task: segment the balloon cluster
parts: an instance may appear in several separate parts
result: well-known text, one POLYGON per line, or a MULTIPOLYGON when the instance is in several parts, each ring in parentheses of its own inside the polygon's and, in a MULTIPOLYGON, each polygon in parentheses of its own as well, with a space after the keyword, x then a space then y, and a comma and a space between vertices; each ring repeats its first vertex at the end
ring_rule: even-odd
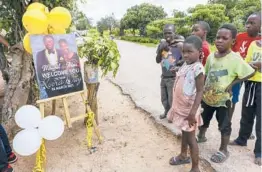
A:
POLYGON ((28 32, 24 37, 23 42, 24 47, 27 52, 31 54, 32 54, 32 50, 30 44, 30 35, 37 34, 64 34, 66 33, 66 29, 70 26, 72 19, 70 12, 65 8, 61 7, 56 7, 54 8, 49 12, 48 8, 44 5, 40 3, 36 2, 34 2, 27 7, 27 11, 24 14, 22 20, 23 25, 28 32))
POLYGON ((54 140, 58 138, 63 134, 64 130, 64 123, 59 117, 55 116, 48 116, 43 119, 41 119, 41 113, 37 107, 30 105, 25 105, 18 109, 18 110, 15 115, 15 120, 18 126, 24 129, 25 130, 20 131, 14 138, 13 143, 13 147, 15 151, 16 152, 20 155, 24 156, 28 156, 33 154, 38 151, 41 145, 42 141, 43 138, 47 140, 54 140))

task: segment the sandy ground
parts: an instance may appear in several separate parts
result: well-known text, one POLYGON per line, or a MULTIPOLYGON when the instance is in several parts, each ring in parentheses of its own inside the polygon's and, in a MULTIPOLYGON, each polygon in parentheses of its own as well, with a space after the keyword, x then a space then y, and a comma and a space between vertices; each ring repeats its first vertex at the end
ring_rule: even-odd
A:
MULTIPOLYGON (((86 131, 82 121, 74 123, 72 129, 66 129, 62 137, 55 141, 47 141, 46 145, 47 153, 47 160, 46 171, 49 172, 160 172, 189 172, 191 165, 173 167, 168 164, 168 161, 171 156, 179 153, 180 147, 180 142, 173 134, 163 127, 155 122, 149 115, 138 109, 136 109, 134 105, 127 96, 123 96, 118 88, 107 81, 103 80, 101 83, 99 93, 99 112, 100 128, 105 140, 103 144, 99 145, 94 137, 94 145, 97 146, 97 151, 91 155, 84 142, 86 131)), ((17 163, 13 165, 16 172, 29 172, 33 169, 35 161, 35 155, 28 157, 20 157, 17 163)), ((77 96, 69 98, 71 116, 81 114, 84 110, 80 96, 77 96)), ((57 102, 59 103, 57 114, 63 114, 61 102, 57 102)), ((203 160, 201 167, 207 170, 202 170, 202 172, 210 170, 203 160)), ((46 113, 50 112, 49 108, 46 113)))

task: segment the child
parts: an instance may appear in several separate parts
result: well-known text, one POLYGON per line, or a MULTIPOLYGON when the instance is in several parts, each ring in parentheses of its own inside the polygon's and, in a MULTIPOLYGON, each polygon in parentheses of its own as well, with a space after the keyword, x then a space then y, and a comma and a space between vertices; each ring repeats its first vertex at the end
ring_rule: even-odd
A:
POLYGON ((202 43, 201 39, 197 36, 189 36, 185 41, 183 47, 183 57, 185 62, 182 66, 177 73, 174 88, 173 97, 176 97, 168 114, 168 119, 173 121, 176 126, 182 130, 182 138, 181 151, 180 155, 171 158, 169 163, 172 165, 179 165, 183 164, 190 163, 190 159, 187 155, 187 148, 189 144, 190 149, 190 153, 192 161, 192 168, 190 172, 200 172, 198 165, 199 157, 199 152, 197 143, 195 137, 195 131, 202 123, 200 112, 200 105, 202 97, 203 92, 204 80, 204 70, 203 66, 199 60, 202 52, 202 43))
POLYGON ((209 57, 210 51, 209 44, 206 40, 207 35, 210 31, 210 27, 208 23, 204 21, 201 21, 197 22, 197 23, 193 25, 192 30, 192 35, 194 35, 198 36, 202 39, 203 43, 202 50, 203 54, 202 52, 202 59, 201 59, 203 66, 205 66, 208 55, 209 57))
POLYGON ((176 36, 175 33, 175 26, 171 24, 166 24, 163 31, 164 33, 165 40, 161 41, 160 45, 158 46, 156 60, 157 63, 161 63, 162 70, 161 83, 161 100, 165 110, 164 114, 160 115, 160 119, 162 119, 166 118, 168 112, 171 106, 172 102, 172 93, 175 76, 175 74, 173 70, 177 62, 182 59, 181 50, 179 46, 178 47, 179 42, 184 41, 181 38, 176 36), (174 39, 177 37, 179 39, 174 39))
POLYGON ((200 127, 200 131, 198 137, 198 142, 204 142, 207 140, 205 136, 208 127, 213 116, 214 112, 216 112, 216 118, 218 122, 219 129, 221 133, 221 145, 218 152, 211 156, 211 161, 218 163, 222 163, 229 157, 229 153, 227 147, 231 133, 231 123, 229 115, 229 109, 231 106, 231 90, 233 85, 237 83, 241 82, 247 79, 252 76, 255 72, 253 68, 248 65, 238 54, 231 51, 231 48, 237 34, 237 30, 234 25, 229 24, 225 24, 220 27, 217 33, 215 43, 218 52, 213 53, 208 57, 207 62, 205 67, 206 79, 204 89, 203 100, 202 105, 203 111, 202 116, 204 124, 200 127))
POLYGON ((17 161, 17 158, 15 154, 13 153, 9 143, 9 141, 6 133, 5 130, 1 124, 0 125, 0 171, 3 172, 13 172, 13 168, 8 164, 13 163, 17 161))
MULTIPOLYGON (((243 59, 247 58, 246 57, 249 46, 253 41, 262 39, 261 38, 261 35, 259 35, 260 30, 261 26, 261 14, 259 13, 253 13, 253 14, 249 16, 246 22, 246 32, 238 34, 236 38, 235 44, 233 45, 232 50, 235 52, 241 53, 240 54, 243 59)), ((232 101, 233 105, 231 110, 230 111, 230 117, 232 118, 235 108, 235 106, 239 100, 240 91, 241 87, 241 83, 234 85, 232 89, 233 97, 232 101)), ((254 139, 254 136, 252 136, 251 139, 254 139)))
POLYGON ((254 120, 256 117, 256 132, 257 138, 256 140, 254 152, 255 156, 255 164, 257 164, 261 167, 261 88, 262 76, 261 72, 262 54, 262 49, 261 47, 262 41, 260 40, 257 41, 254 41, 250 46, 248 50, 247 56, 245 60, 249 63, 251 67, 253 67, 256 71, 255 75, 247 81, 245 83, 245 92, 243 97, 242 106, 242 115, 240 125, 239 135, 238 138, 231 142, 230 145, 246 146, 247 144, 247 139, 251 136, 254 120))

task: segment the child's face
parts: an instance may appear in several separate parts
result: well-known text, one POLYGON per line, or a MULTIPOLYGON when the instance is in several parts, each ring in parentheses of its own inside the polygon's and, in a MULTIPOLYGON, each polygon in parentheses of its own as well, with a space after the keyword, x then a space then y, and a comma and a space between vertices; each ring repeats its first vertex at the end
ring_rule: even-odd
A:
POLYGON ((194 24, 196 25, 193 25, 192 29, 192 33, 190 34, 200 37, 202 39, 205 35, 206 33, 204 29, 198 24, 194 24))
POLYGON ((232 34, 230 30, 223 28, 221 29, 219 29, 216 36, 215 44, 217 49, 219 53, 223 53, 229 50, 233 44, 234 40, 232 37, 232 34))
POLYGON ((193 44, 185 43, 183 45, 183 57, 187 64, 191 64, 199 60, 199 58, 201 54, 202 50, 198 50, 193 44))
POLYGON ((260 18, 258 15, 251 15, 251 17, 250 15, 248 19, 247 19, 245 27, 246 27, 247 32, 249 36, 256 36, 261 30, 260 31, 261 27, 261 23, 260 18))
POLYGON ((166 40, 166 41, 170 43, 174 38, 175 33, 173 32, 175 32, 173 28, 171 27, 166 27, 164 30, 164 37, 166 40))

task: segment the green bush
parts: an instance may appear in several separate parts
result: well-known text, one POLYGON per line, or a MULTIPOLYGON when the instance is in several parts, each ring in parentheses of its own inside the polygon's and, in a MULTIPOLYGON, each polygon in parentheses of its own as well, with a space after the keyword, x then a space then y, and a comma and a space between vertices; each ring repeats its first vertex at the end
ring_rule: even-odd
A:
POLYGON ((159 42, 159 40, 146 37, 129 36, 122 36, 121 39, 122 40, 134 42, 141 43, 149 43, 158 44, 159 42))

